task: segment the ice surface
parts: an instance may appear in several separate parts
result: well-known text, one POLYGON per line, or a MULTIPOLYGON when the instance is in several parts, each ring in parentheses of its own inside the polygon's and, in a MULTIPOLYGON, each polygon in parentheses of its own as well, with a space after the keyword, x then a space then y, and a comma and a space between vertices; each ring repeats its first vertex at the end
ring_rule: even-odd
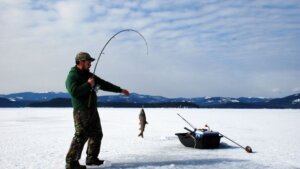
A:
MULTIPOLYGON (((139 132, 138 116, 141 109, 126 109, 100 108, 99 110, 104 136, 101 149, 100 158, 112 163, 104 168, 128 168, 150 169, 154 168, 181 169, 234 168, 238 169, 243 168, 300 168, 300 143, 299 128, 300 110, 232 109, 145 109, 149 124, 145 128, 144 139, 137 136, 139 132), (220 132, 244 146, 250 145, 255 153, 248 153, 241 149, 224 138, 221 139, 221 148, 212 150, 202 150, 184 147, 174 134, 178 132, 185 132, 184 127, 189 127, 183 120, 177 117, 178 112, 194 125, 200 128, 207 124, 214 130, 220 132)), ((0 112, 0 169, 63 169, 65 164, 65 156, 68 150, 74 131, 72 113, 72 109, 68 108, 2 108, 0 112)), ((80 163, 84 164, 86 155, 84 149, 80 163)))

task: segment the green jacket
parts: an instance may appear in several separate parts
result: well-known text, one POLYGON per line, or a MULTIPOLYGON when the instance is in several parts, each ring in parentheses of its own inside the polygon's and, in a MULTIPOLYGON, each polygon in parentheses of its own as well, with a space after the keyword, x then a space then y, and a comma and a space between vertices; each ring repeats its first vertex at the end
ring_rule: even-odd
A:
MULTIPOLYGON (((91 87, 87 81, 93 74, 88 71, 83 71, 79 69, 75 66, 76 67, 72 67, 70 71, 66 80, 66 87, 68 91, 71 96, 71 100, 74 110, 86 110, 89 108, 88 105, 90 94, 91 98, 90 109, 94 109, 97 108, 97 96, 95 91, 91 91, 91 87)), ((100 86, 100 89, 106 91, 117 92, 121 94, 122 90, 121 88, 99 78, 100 77, 94 76, 95 78, 95 84, 100 86)))

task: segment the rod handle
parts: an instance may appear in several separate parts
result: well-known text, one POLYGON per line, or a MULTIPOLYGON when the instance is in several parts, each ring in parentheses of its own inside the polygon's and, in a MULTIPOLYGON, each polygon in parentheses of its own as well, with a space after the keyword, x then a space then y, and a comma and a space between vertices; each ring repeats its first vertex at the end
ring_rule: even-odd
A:
POLYGON ((90 94, 89 97, 88 104, 88 108, 92 107, 91 106, 91 100, 92 94, 90 94))

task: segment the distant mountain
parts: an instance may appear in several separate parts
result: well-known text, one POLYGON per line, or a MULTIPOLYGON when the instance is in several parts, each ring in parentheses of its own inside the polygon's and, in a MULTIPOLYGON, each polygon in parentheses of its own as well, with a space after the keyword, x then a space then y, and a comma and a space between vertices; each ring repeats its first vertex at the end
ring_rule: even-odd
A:
POLYGON ((286 97, 273 99, 268 101, 268 102, 264 104, 269 106, 267 107, 276 108, 300 108, 300 94, 293 94, 295 95, 291 95, 286 97))
POLYGON ((73 106, 71 104, 71 99, 69 98, 55 98, 53 99, 48 101, 40 102, 36 102, 30 103, 29 102, 28 107, 69 107, 73 106))
MULTIPOLYGON (((218 97, 207 97, 185 98, 168 98, 160 96, 143 95, 132 92, 130 96, 118 95, 102 96, 98 97, 99 105, 101 107, 177 107, 200 108, 300 108, 300 94, 296 94, 281 98, 273 98, 275 99, 267 98, 239 97, 240 98, 218 97)), ((71 107, 71 103, 69 94, 60 92, 58 93, 53 92, 43 93, 23 92, 25 93, 17 93, 5 95, 0 95, 0 107, 71 107)))
POLYGON ((106 96, 102 96, 98 97, 98 100, 100 100, 100 102, 115 102, 132 103, 157 103, 168 102, 170 99, 160 96, 156 96, 144 95, 135 93, 131 93, 129 96, 119 95, 106 96))
POLYGON ((223 104, 230 103, 240 103, 238 102, 245 103, 255 103, 266 102, 272 99, 267 98, 247 98, 243 97, 239 98, 217 97, 206 97, 186 98, 168 98, 160 96, 141 95, 141 94, 132 93, 130 96, 119 95, 109 96, 103 96, 99 97, 100 101, 103 102, 115 102, 136 103, 153 103, 174 102, 187 102, 196 104, 200 106, 209 105, 223 104))
POLYGON ((21 106, 17 103, 5 98, 0 98, 0 107, 18 107, 21 106))
POLYGON ((55 92, 39 93, 27 92, 24 92, 20 93, 16 93, 4 95, 0 94, 0 97, 8 99, 12 101, 48 101, 55 98, 68 98, 70 97, 69 94, 61 92, 55 92))

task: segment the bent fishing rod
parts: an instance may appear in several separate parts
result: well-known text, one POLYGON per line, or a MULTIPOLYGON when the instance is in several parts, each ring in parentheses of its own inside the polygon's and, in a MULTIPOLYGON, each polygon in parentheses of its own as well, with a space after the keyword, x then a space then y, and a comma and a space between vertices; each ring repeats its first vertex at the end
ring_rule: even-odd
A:
MULTIPOLYGON (((124 32, 133 32, 138 34, 144 41, 147 48, 147 57, 148 55, 148 44, 145 38, 141 33, 136 30, 132 29, 126 29, 122 30, 116 33, 106 42, 99 55, 96 62, 93 72, 93 78, 95 75, 96 69, 100 58, 104 51, 107 46, 111 41, 113 39, 118 35, 124 32)), ((90 107, 91 101, 91 93, 89 97, 88 107, 90 107)), ((96 91, 94 90, 96 89, 94 85, 91 90, 92 91, 96 91)))
POLYGON ((113 38, 114 38, 119 34, 123 33, 124 32, 131 32, 129 31, 137 33, 144 41, 147 48, 147 57, 148 55, 148 44, 145 38, 141 33, 136 30, 132 29, 125 29, 123 30, 122 30, 114 34, 106 43, 102 49, 98 57, 94 68, 93 74, 94 76, 98 63, 100 58, 104 51, 106 47, 110 42, 113 38))

